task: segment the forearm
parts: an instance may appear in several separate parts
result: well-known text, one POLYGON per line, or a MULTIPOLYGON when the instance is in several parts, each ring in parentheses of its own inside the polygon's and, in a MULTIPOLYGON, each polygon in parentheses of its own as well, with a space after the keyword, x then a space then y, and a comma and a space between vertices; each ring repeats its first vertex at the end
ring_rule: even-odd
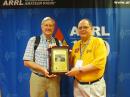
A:
POLYGON ((24 65, 27 67, 28 67, 33 70, 37 72, 39 72, 43 74, 44 74, 45 68, 44 68, 41 66, 32 61, 24 61, 24 65))
POLYGON ((80 67, 79 70, 80 72, 84 73, 91 72, 99 70, 100 69, 90 64, 89 65, 80 67))

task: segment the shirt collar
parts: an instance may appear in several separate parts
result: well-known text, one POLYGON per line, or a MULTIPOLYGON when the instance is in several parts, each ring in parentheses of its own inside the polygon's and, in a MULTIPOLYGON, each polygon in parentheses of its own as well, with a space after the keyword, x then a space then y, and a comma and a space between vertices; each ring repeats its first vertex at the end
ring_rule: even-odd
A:
MULTIPOLYGON (((40 36, 42 40, 43 41, 47 41, 46 37, 45 37, 44 33, 42 34, 40 35, 42 36, 40 36)), ((50 41, 53 41, 54 39, 52 36, 51 37, 50 41)))

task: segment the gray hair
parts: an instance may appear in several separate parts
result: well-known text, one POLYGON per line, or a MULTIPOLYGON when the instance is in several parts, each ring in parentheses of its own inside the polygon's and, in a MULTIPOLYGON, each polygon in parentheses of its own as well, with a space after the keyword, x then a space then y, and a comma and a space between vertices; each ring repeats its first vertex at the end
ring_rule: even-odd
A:
POLYGON ((43 18, 43 19, 41 23, 41 26, 45 21, 50 20, 55 24, 55 20, 50 17, 47 17, 43 18))

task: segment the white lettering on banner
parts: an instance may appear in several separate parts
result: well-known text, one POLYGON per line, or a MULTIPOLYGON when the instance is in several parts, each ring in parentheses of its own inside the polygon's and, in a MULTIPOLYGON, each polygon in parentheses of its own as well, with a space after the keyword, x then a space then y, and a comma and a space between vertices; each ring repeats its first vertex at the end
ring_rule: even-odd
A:
POLYGON ((93 31, 94 33, 92 34, 97 34, 97 36, 110 36, 110 33, 106 33, 105 28, 105 26, 97 27, 99 26, 95 26, 93 27, 93 31))
POLYGON ((119 5, 129 5, 130 3, 130 1, 128 0, 115 0, 114 3, 114 4, 119 5))
POLYGON ((79 36, 77 27, 75 26, 73 26, 71 31, 70 36, 74 36, 75 35, 79 36))
POLYGON ((22 0, 5 0, 3 4, 3 6, 16 5, 23 5, 22 0))
MULTIPOLYGON (((98 36, 110 36, 110 33, 107 33, 105 30, 105 26, 100 26, 102 27, 96 26, 94 26, 93 29, 93 34, 96 34, 98 36)), ((77 27, 75 26, 73 26, 70 34, 71 37, 75 35, 79 36, 77 27)))
POLYGON ((23 5, 54 5, 56 2, 53 0, 24 0, 24 3, 23 1, 22 3, 23 0, 4 0, 3 5, 4 6, 16 6, 20 5, 18 6, 23 5))

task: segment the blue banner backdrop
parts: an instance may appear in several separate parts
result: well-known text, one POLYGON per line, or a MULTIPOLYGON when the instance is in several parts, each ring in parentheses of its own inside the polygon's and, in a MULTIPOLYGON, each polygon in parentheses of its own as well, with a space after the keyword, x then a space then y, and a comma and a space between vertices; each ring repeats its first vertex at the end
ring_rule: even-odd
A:
MULTIPOLYGON (((44 17, 49 16, 53 17, 56 21, 58 27, 64 36, 64 38, 71 48, 74 41, 79 39, 79 36, 76 34, 77 30, 77 24, 80 19, 84 18, 88 18, 93 21, 94 29, 94 35, 103 38, 108 42, 110 46, 110 53, 108 57, 107 65, 105 75, 107 86, 107 97, 130 97, 129 89, 130 83, 130 67, 129 63, 130 53, 130 47, 129 43, 130 39, 130 24, 129 20, 130 16, 130 8, 57 8, 36 8, 28 9, 24 8, 22 9, 0 9, 0 89, 2 93, 2 97, 30 97, 29 92, 29 86, 30 70, 23 65, 23 60, 22 60, 25 48, 29 37, 36 35, 40 35, 41 31, 40 26, 41 21, 44 17)), ((62 76, 61 85, 61 97, 73 97, 73 79, 66 76, 62 76)))

